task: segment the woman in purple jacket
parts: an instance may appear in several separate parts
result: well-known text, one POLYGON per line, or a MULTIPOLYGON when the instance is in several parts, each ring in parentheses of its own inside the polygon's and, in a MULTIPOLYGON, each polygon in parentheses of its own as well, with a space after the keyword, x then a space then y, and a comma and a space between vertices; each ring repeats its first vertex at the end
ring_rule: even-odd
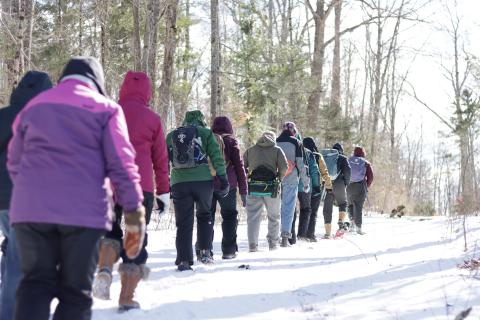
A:
POLYGON ((24 276, 18 288, 15 315, 16 320, 49 320, 51 301, 56 297, 59 301, 52 319, 84 320, 91 319, 92 300, 91 295, 93 277, 98 257, 98 246, 100 238, 111 226, 112 209, 108 198, 110 181, 115 188, 118 200, 124 209, 127 234, 124 239, 126 254, 133 259, 140 251, 145 229, 145 212, 142 205, 143 197, 134 150, 129 141, 126 122, 121 107, 105 96, 103 69, 96 59, 88 57, 75 57, 68 62, 56 87, 46 91, 32 99, 18 115, 13 125, 13 136, 9 146, 7 166, 14 185, 11 202, 10 217, 16 233, 22 269, 24 276))
MULTIPOLYGON (((247 185, 246 175, 238 141, 235 137, 232 125, 228 117, 224 116, 215 117, 211 130, 216 134, 222 137, 225 146, 224 151, 227 175, 230 187, 229 193, 223 198, 214 192, 212 207, 212 215, 215 216, 217 202, 219 203, 222 217, 222 233, 223 233, 221 246, 223 255, 222 256, 223 259, 232 259, 236 257, 236 253, 238 249, 236 240, 237 236, 238 215, 237 206, 237 188, 240 195, 243 207, 246 205, 247 185)), ((214 184, 215 190, 220 190, 220 183, 215 179, 214 184)))

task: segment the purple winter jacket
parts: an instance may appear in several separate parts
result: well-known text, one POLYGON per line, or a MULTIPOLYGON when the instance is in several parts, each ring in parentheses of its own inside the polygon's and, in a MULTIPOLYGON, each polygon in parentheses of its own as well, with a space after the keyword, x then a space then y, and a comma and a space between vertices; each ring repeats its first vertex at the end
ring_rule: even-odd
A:
POLYGON ((118 201, 126 211, 133 211, 141 204, 143 198, 138 169, 134 162, 135 152, 129 141, 127 127, 123 111, 119 105, 102 95, 96 89, 77 79, 67 79, 55 87, 37 96, 29 102, 17 117, 13 125, 13 137, 9 145, 7 166, 14 185, 9 215, 12 223, 30 222, 59 224, 110 230, 112 213, 108 194, 111 194, 107 176, 117 191, 118 201))
MULTIPOLYGON (((220 116, 215 118, 211 128, 214 133, 222 136, 225 146, 225 161, 227 165, 227 175, 230 187, 230 190, 238 187, 240 195, 247 195, 247 180, 242 157, 240 153, 240 148, 237 140, 235 139, 232 125, 228 117, 220 116)), ((216 190, 220 190, 220 183, 215 178, 214 185, 216 190)))

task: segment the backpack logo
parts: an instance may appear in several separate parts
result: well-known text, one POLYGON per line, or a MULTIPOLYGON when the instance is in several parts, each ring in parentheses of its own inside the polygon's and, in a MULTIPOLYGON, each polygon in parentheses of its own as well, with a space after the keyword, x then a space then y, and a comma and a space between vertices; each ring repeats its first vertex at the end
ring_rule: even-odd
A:
POLYGON ((178 138, 182 144, 184 143, 184 139, 187 137, 184 133, 180 133, 178 136, 178 138))

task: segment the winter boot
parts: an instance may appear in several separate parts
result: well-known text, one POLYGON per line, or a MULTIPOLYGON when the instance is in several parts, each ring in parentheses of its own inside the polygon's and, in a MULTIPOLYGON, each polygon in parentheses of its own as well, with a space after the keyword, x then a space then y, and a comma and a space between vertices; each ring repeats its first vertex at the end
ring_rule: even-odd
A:
POLYGON ((228 260, 236 258, 237 255, 234 251, 234 253, 223 253, 222 258, 223 259, 228 260))
POLYGON ((140 308, 140 304, 136 301, 133 300, 135 290, 139 282, 142 278, 144 279, 148 278, 149 270, 145 265, 138 265, 131 263, 122 263, 119 267, 118 271, 120 275, 121 283, 121 288, 119 300, 119 311, 122 312, 127 311, 132 309, 136 309, 140 308))
POLYGON ((323 238, 325 239, 329 239, 331 236, 331 224, 326 224, 324 225, 325 229, 325 234, 323 238))
POLYGON ((357 234, 361 235, 365 235, 366 234, 363 230, 362 232, 362 228, 359 226, 357 226, 356 229, 357 234))
POLYGON ((281 241, 280 246, 283 247, 289 247, 289 239, 291 236, 291 234, 287 232, 282 232, 281 235, 281 241))
POLYGON ((269 239, 268 242, 270 252, 271 251, 278 249, 277 244, 278 241, 274 241, 269 239))
POLYGON ((355 232, 356 228, 355 224, 352 219, 349 229, 350 234, 351 233, 355 232))
POLYGON ((249 252, 257 252, 258 250, 258 245, 255 243, 250 243, 249 246, 249 252))
POLYGON ((213 258, 212 258, 210 250, 200 250, 200 257, 199 261, 204 264, 213 264, 213 258))
POLYGON ((193 269, 191 267, 189 262, 187 261, 183 261, 179 263, 177 267, 178 271, 193 271, 193 269))
POLYGON ((112 281, 112 274, 113 266, 119 258, 120 246, 120 242, 113 239, 105 238, 101 240, 100 245, 98 267, 98 271, 93 283, 92 292, 93 296, 99 299, 106 300, 110 300, 110 288, 112 281))

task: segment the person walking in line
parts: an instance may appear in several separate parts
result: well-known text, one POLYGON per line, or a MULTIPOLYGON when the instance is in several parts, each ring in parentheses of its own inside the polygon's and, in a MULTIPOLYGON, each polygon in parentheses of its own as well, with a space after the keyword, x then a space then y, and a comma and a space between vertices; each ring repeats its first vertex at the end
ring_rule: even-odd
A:
POLYGON ((225 162, 219 146, 213 133, 206 125, 203 114, 198 110, 187 112, 182 126, 169 133, 166 138, 170 161, 172 165, 171 174, 171 192, 174 206, 177 230, 176 241, 177 257, 175 263, 179 271, 192 270, 193 258, 192 238, 194 221, 194 204, 196 208, 197 226, 197 244, 200 251, 199 258, 201 263, 208 264, 214 263, 210 253, 212 240, 213 224, 211 210, 213 195, 213 174, 219 179, 220 187, 217 192, 219 197, 225 197, 229 191, 229 183, 226 175, 225 162))
POLYGON ((63 71, 57 86, 40 94, 31 100, 18 115, 12 127, 13 136, 9 146, 7 166, 14 185, 11 198, 10 219, 16 234, 23 276, 17 291, 15 314, 15 320, 46 320, 50 318, 50 302, 55 298, 59 300, 52 319, 84 320, 92 317, 92 283, 98 257, 99 241, 105 231, 111 228, 111 209, 108 198, 109 188, 106 178, 114 185, 119 204, 124 208, 126 231, 124 242, 126 254, 131 259, 136 257, 140 251, 145 230, 145 214, 138 170, 134 160, 135 151, 129 141, 126 123, 121 107, 105 96, 103 71, 99 61, 90 57, 75 57, 68 62, 63 71))
POLYGON ((309 167, 311 182, 311 186, 310 199, 299 191, 300 213, 298 231, 298 238, 312 242, 316 242, 315 231, 318 210, 321 200, 321 184, 323 180, 323 185, 326 190, 332 190, 332 182, 325 163, 322 156, 319 152, 314 140, 312 137, 307 137, 303 139, 303 145, 306 151, 307 157, 309 161, 309 167))
MULTIPOLYGON (((145 73, 129 71, 126 75, 120 90, 119 103, 124 112, 128 128, 129 138, 136 152, 135 162, 139 168, 140 180, 144 198, 143 203, 146 213, 146 224, 149 224, 155 200, 162 210, 168 212, 170 203, 168 167, 168 156, 162 122, 160 116, 150 109, 149 105, 151 97, 151 81, 145 73)), ((122 262, 119 267, 121 286, 119 301, 119 310, 124 311, 140 307, 139 303, 133 299, 136 287, 141 279, 146 279, 149 273, 149 269, 146 265, 148 254, 147 250, 148 234, 146 234, 140 254, 134 259, 129 259, 122 247, 123 232, 121 226, 123 208, 119 205, 115 205, 115 217, 111 231, 107 233, 101 242, 98 269, 93 288, 93 296, 102 299, 110 299, 110 288, 112 280, 113 265, 121 256, 122 262)))
POLYGON ((13 186, 7 170, 7 148, 12 136, 12 131, 11 127, 17 115, 31 99, 40 93, 51 88, 52 84, 49 76, 45 73, 37 71, 28 71, 20 81, 18 85, 11 94, 9 107, 0 109, 0 228, 5 238, 5 244, 4 253, 2 257, 4 264, 1 274, 0 303, 0 319, 5 320, 12 320, 14 315, 15 295, 18 286, 22 276, 19 257, 17 247, 17 242, 14 228, 10 227, 9 211, 11 195, 13 186))
POLYGON ((277 144, 283 151, 287 159, 288 167, 285 177, 282 181, 282 188, 281 196, 282 200, 281 211, 281 246, 284 247, 290 246, 288 241, 292 236, 291 230, 293 221, 299 182, 301 178, 304 190, 304 192, 308 192, 309 190, 310 179, 307 173, 308 167, 304 164, 302 142, 298 140, 295 136, 297 133, 297 128, 293 122, 286 122, 283 126, 283 131, 277 139, 277 144))
POLYGON ((349 185, 351 172, 350 166, 346 157, 343 153, 343 146, 339 143, 335 143, 331 149, 325 149, 321 151, 326 163, 330 175, 333 181, 332 190, 326 189, 326 193, 323 210, 325 233, 324 238, 331 238, 331 226, 334 200, 337 204, 339 209, 339 217, 338 224, 339 230, 343 230, 346 216, 347 203, 346 196, 346 186, 349 185))
MULTIPOLYGON (((236 252, 238 251, 237 238, 238 213, 237 208, 237 188, 244 208, 246 206, 247 188, 247 180, 243 161, 238 142, 234 135, 233 127, 229 118, 225 116, 219 116, 214 119, 211 129, 221 139, 220 144, 224 149, 224 157, 226 165, 226 170, 230 189, 228 193, 225 197, 221 197, 218 192, 222 185, 216 176, 214 180, 214 189, 212 205, 212 217, 214 222, 217 203, 219 203, 222 220, 222 239, 221 246, 223 259, 232 259, 236 257, 236 252)), ((213 232, 212 234, 212 242, 213 240, 213 232)))
POLYGON ((372 167, 370 163, 365 158, 365 152, 364 148, 360 146, 355 146, 353 154, 348 160, 351 168, 351 176, 350 183, 347 188, 347 196, 349 205, 348 205, 350 220, 354 222, 351 227, 353 229, 359 234, 363 235, 365 233, 362 229, 363 206, 368 193, 368 188, 370 188, 374 178, 372 167))
POLYGON ((280 210, 281 200, 279 194, 280 183, 288 169, 288 164, 283 150, 277 146, 275 133, 271 131, 265 131, 255 145, 246 150, 243 157, 246 171, 248 172, 248 189, 249 193, 246 203, 249 251, 254 252, 258 251, 258 241, 261 218, 264 206, 266 207, 268 220, 268 228, 267 239, 270 250, 275 250, 279 241, 280 221, 280 210))

